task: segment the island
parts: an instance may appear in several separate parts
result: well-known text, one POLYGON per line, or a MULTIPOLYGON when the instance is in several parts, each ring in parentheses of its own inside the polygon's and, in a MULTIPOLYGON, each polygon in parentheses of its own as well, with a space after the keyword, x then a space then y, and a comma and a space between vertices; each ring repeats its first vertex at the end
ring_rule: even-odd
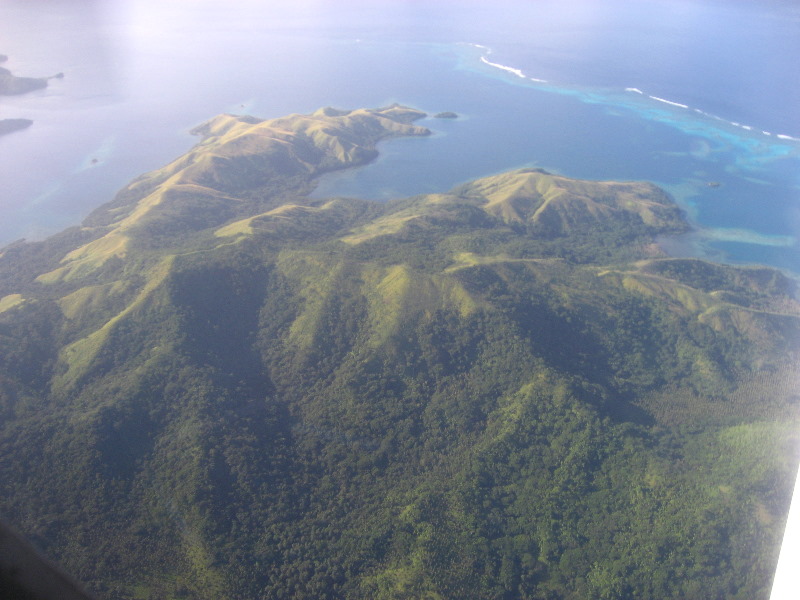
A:
POLYGON ((5 95, 18 95, 27 93, 39 89, 47 87, 48 78, 41 78, 21 77, 15 76, 6 68, 0 66, 0 94, 5 95))
MULTIPOLYGON (((3 67, 0 67, 0 95, 19 95, 47 87, 49 78, 63 78, 65 74, 59 73, 51 77, 38 78, 22 77, 14 76, 11 71, 3 67)), ((15 118, 11 119, 0 119, 0 136, 15 132, 29 127, 33 124, 32 120, 20 118, 15 118)), ((8 61, 8 55, 0 54, 0 63, 8 61)))
POLYGON ((33 124, 33 120, 17 118, 19 119, 0 119, 0 135, 6 134, 21 130, 31 126, 33 124))
POLYGON ((458 118, 458 114, 454 112, 448 111, 443 111, 445 112, 440 112, 434 115, 434 118, 441 119, 456 119, 458 118))
POLYGON ((800 307, 795 280, 775 269, 668 256, 657 240, 690 230, 684 214, 669 195, 651 182, 578 180, 531 167, 498 173, 438 191, 385 203, 346 197, 315 198, 311 193, 326 172, 368 165, 392 137, 429 135, 420 110, 395 105, 374 109, 326 109, 272 119, 222 114, 196 127, 197 145, 170 163, 134 179, 79 225, 40 242, 18 242, 0 252, 0 512, 99 598, 270 598, 375 599, 418 598, 767 598, 796 473, 800 412, 796 386, 800 343, 800 307))

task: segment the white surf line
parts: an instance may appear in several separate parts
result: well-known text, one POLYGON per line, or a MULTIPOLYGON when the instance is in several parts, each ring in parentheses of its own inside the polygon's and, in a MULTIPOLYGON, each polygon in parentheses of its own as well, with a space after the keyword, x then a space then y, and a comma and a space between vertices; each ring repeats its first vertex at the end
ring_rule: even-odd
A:
POLYGON ((519 69, 497 63, 490 62, 486 57, 482 56, 481 59, 482 62, 488 65, 511 73, 521 78, 526 78, 525 74, 519 69))
POLYGON ((635 93, 646 96, 653 100, 684 109, 689 109, 699 114, 728 124, 744 130, 758 133, 770 137, 774 135, 779 139, 791 141, 800 141, 796 138, 787 135, 779 134, 776 135, 766 130, 759 130, 752 126, 744 124, 734 121, 730 121, 716 115, 707 112, 697 108, 663 98, 643 93, 641 89, 634 87, 626 87, 624 91, 635 93))
POLYGON ((484 45, 475 43, 469 43, 473 47, 479 49, 485 52, 485 55, 480 58, 481 62, 487 65, 513 74, 521 78, 530 80, 530 81, 538 83, 548 83, 547 80, 539 78, 526 76, 522 70, 509 66, 489 61, 486 56, 493 54, 494 51, 490 48, 484 45))
POLYGON ((800 562, 800 472, 798 472, 789 513, 771 593, 770 600, 796 600, 800 589, 800 570, 798 566, 800 562))
MULTIPOLYGON (((800 141, 800 139, 789 135, 781 134, 774 134, 765 130, 759 130, 752 126, 729 120, 688 105, 656 96, 647 94, 637 87, 626 87, 624 92, 634 93, 645 96, 650 99, 675 107, 687 110, 691 110, 702 115, 733 126, 749 132, 760 133, 765 136, 769 137, 773 136, 779 139, 787 141, 800 141)), ((491 62, 486 56, 493 54, 493 50, 487 46, 475 43, 470 43, 471 46, 483 51, 485 55, 480 57, 481 62, 487 65, 515 75, 520 78, 526 79, 538 83, 549 83, 547 80, 526 76, 524 72, 520 69, 499 63, 491 62)))
POLYGON ((690 106, 658 97, 650 95, 647 96, 654 100, 674 106, 679 107, 687 110, 690 106))

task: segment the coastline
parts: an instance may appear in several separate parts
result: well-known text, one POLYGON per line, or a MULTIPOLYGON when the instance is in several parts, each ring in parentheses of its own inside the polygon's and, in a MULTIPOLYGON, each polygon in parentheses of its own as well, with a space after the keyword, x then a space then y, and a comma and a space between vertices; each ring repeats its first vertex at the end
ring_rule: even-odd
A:
MULTIPOLYGON (((793 187, 788 175, 800 160, 800 138, 727 119, 679 101, 649 94, 637 87, 621 87, 617 89, 596 89, 555 83, 527 76, 527 72, 512 61, 495 59, 493 49, 483 44, 463 43, 459 55, 459 68, 500 81, 506 85, 531 89, 542 93, 566 96, 584 104, 596 106, 607 115, 640 120, 644 123, 666 127, 685 140, 686 149, 663 153, 686 163, 685 176, 673 181, 644 172, 635 174, 633 178, 650 181, 669 191, 686 213, 694 231, 682 242, 668 245, 681 255, 707 258, 731 264, 766 264, 797 275, 800 270, 800 246, 790 220, 769 216, 773 211, 763 205, 766 193, 772 205, 789 212, 793 187), (736 207, 739 214, 747 204, 757 213, 755 218, 732 218, 721 211, 722 207, 736 207), (784 195, 784 201, 774 201, 773 196, 784 195)), ((559 170, 570 176, 585 178, 583 174, 573 172, 560 166, 559 170)), ((617 175, 611 172, 608 178, 617 179, 617 175)))
POLYGON ((11 71, 3 67, 0 67, 0 95, 22 95, 40 89, 47 88, 49 78, 44 78, 22 77, 13 75, 11 71))
MULTIPOLYGON (((13 75, 11 71, 4 67, 0 67, 0 95, 16 96, 25 94, 40 89, 47 88, 49 78, 43 78, 21 77, 13 75)), ((7 135, 27 128, 34 124, 32 120, 24 118, 6 118, 0 120, 0 136, 7 135)), ((8 56, 4 54, 0 54, 0 64, 4 63, 8 61, 8 56)), ((59 78, 63 77, 63 72, 53 77, 59 78)))

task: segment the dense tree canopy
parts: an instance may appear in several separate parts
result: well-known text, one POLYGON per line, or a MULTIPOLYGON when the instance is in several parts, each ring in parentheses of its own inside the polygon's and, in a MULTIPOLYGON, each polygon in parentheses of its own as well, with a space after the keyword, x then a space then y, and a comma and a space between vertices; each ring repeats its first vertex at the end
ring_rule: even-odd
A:
POLYGON ((665 194, 650 184, 580 182, 529 169, 491 177, 439 194, 381 204, 351 199, 311 199, 307 194, 319 172, 366 162, 386 135, 424 134, 417 111, 393 107, 377 111, 327 111, 269 122, 224 116, 198 130, 205 138, 189 155, 135 181, 83 225, 40 243, 17 244, 0 252, 0 512, 101 598, 531 598, 767 598, 796 465, 798 402, 795 371, 800 313, 791 281, 778 271, 664 257, 653 236, 686 230, 680 213, 665 194))

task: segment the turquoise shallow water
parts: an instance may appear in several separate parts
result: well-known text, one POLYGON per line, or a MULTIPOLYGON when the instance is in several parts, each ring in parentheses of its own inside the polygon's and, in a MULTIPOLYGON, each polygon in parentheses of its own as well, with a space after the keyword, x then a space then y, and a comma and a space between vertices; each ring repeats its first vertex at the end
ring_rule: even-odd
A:
POLYGON ((463 45, 457 48, 456 70, 447 74, 448 89, 469 88, 469 95, 437 97, 434 107, 457 111, 463 117, 455 121, 425 121, 437 135, 427 140, 399 140, 384 144, 382 156, 376 163, 359 170, 326 176, 316 195, 350 195, 380 199, 445 190, 464 180, 519 166, 538 166, 570 176, 591 179, 651 180, 663 186, 683 206, 697 231, 667 245, 674 254, 700 255, 733 262, 763 262, 795 271, 800 263, 797 243, 800 158, 798 139, 731 122, 690 106, 645 94, 638 90, 582 88, 532 80, 523 70, 510 65, 486 63, 487 49, 463 45))
POLYGON ((436 135, 426 139, 395 140, 381 145, 381 157, 368 167, 327 177, 317 192, 381 199, 444 190, 464 181, 515 167, 534 165, 575 177, 595 179, 646 179, 664 186, 686 210, 697 232, 671 244, 672 252, 739 262, 763 262, 800 272, 797 238, 800 231, 800 163, 798 156, 800 82, 788 76, 800 51, 800 17, 797 9, 784 3, 703 0, 576 2, 503 2, 491 5, 443 0, 429 3, 395 0, 376 5, 358 0, 335 7, 309 1, 286 9, 249 0, 222 5, 211 1, 160 3, 153 0, 120 0, 116 3, 6 0, 0 7, 1 52, 12 56, 6 67, 25 76, 66 72, 46 90, 25 97, 0 98, 0 117, 30 117, 36 122, 29 130, 0 138, 0 241, 43 236, 75 223, 139 173, 160 166, 192 146, 188 129, 219 112, 247 113, 266 118, 328 106, 351 108, 401 102, 433 113, 449 109, 462 115, 457 121, 425 120, 436 135))

